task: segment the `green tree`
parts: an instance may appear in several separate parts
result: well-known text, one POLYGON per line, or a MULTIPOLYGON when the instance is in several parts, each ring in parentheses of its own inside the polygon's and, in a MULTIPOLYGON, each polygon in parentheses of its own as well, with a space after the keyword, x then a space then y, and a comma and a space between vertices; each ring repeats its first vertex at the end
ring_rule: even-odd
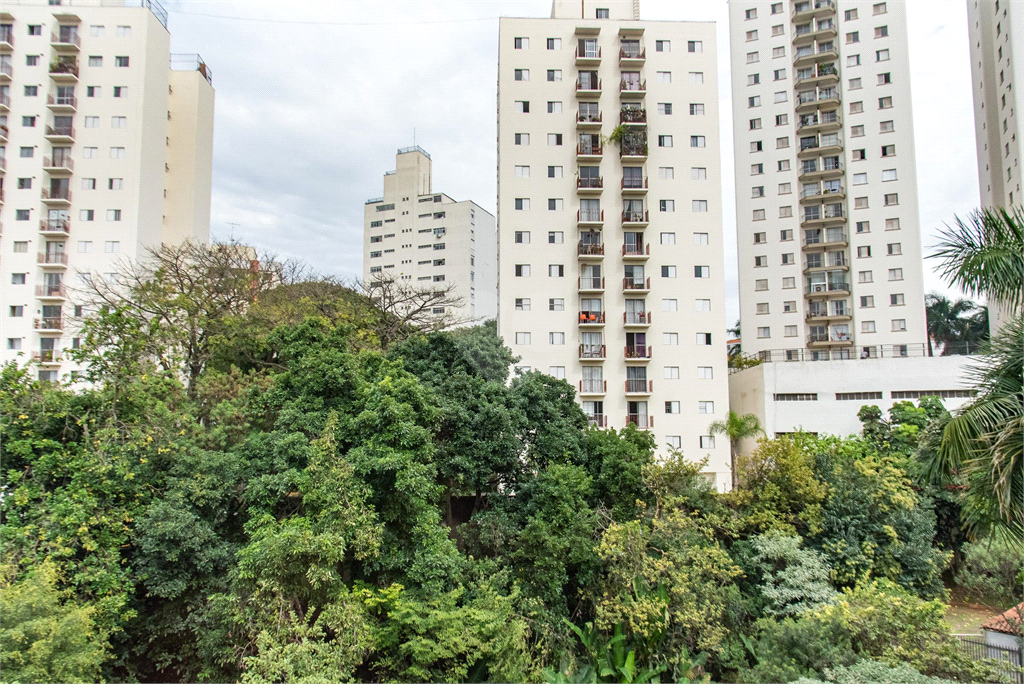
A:
POLYGON ((741 415, 729 410, 726 419, 714 421, 708 426, 711 435, 724 435, 729 439, 731 452, 732 489, 737 487, 736 459, 740 440, 759 437, 757 436, 764 435, 764 431, 757 417, 753 414, 745 414, 741 415))
POLYGON ((929 356, 933 356, 933 344, 939 346, 943 356, 958 352, 962 353, 966 346, 967 331, 970 319, 964 317, 976 311, 977 305, 969 299, 959 299, 954 301, 940 294, 932 293, 925 296, 929 356))
POLYGON ((798 537, 767 534, 757 536, 751 539, 754 552, 752 560, 760 577, 759 588, 766 601, 765 613, 775 617, 795 616, 833 600, 837 594, 829 584, 829 567, 819 553, 812 549, 801 547, 802 540, 798 537))

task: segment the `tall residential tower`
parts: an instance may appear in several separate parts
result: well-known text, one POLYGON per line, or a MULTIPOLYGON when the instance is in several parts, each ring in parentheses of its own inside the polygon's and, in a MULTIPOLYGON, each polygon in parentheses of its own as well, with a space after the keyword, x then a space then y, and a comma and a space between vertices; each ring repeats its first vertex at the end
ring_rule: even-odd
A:
POLYGON ((81 315, 79 276, 108 277, 119 259, 136 259, 161 242, 208 241, 209 227, 214 93, 207 65, 196 55, 170 56, 166 13, 155 0, 133 2, 110 0, 22 0, 0 8, 0 273, 3 325, 2 361, 37 359, 40 379, 57 380, 74 367, 61 353, 77 343, 74 320, 81 315))
POLYGON ((454 293, 462 298, 462 305, 446 311, 442 306, 435 312, 457 322, 479 321, 494 318, 497 313, 496 233, 494 216, 472 201, 457 201, 445 194, 432 192, 432 157, 419 146, 398 149, 395 170, 384 174, 384 196, 364 202, 364 235, 363 280, 390 279, 419 288, 439 288, 454 285, 454 293))
POLYGON ((729 0, 733 93, 739 281, 743 351, 774 360, 814 360, 923 355, 927 341, 905 3, 862 0, 729 0))
POLYGON ((630 423, 653 433, 660 453, 679 448, 691 458, 710 456, 707 475, 725 488, 729 481, 729 444, 710 437, 708 425, 728 412, 715 23, 640 21, 638 2, 627 0, 554 0, 551 18, 504 18, 500 21, 498 118, 499 333, 520 360, 520 370, 535 370, 568 380, 593 425, 621 428, 630 423))

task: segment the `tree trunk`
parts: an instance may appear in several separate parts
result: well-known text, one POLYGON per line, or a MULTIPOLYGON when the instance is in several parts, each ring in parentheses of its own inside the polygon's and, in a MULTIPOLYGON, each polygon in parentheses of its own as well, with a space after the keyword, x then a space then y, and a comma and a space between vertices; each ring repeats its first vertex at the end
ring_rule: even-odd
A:
POLYGON ((737 488, 736 457, 737 443, 731 440, 730 443, 731 451, 730 455, 731 479, 731 488, 734 492, 737 488))

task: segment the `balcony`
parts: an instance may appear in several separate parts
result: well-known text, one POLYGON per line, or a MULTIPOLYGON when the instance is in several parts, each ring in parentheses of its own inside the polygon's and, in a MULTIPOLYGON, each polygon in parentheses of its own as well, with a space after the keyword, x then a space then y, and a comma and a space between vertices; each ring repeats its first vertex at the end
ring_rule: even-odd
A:
POLYGON ((11 63, 5 62, 0 62, 0 83, 6 84, 11 82, 13 75, 13 68, 11 63))
POLYGON ((599 428, 603 428, 607 426, 607 417, 601 414, 587 415, 589 427, 591 426, 599 428))
POLYGON ((626 243, 622 247, 622 257, 624 261, 645 261, 650 258, 650 244, 639 245, 626 243))
POLYGON ((72 199, 72 192, 66 188, 43 188, 41 194, 41 199, 43 203, 52 206, 70 206, 72 199))
POLYGON ((598 227, 603 225, 604 219, 604 210, 578 210, 577 215, 577 223, 579 227, 598 227))
POLYGON ((57 96, 50 94, 47 99, 47 107, 53 112, 58 114, 63 113, 75 113, 77 110, 77 98, 73 96, 57 96))
POLYGON ((805 238, 803 246, 805 251, 813 251, 822 250, 832 247, 836 248, 848 246, 848 238, 845 231, 839 231, 830 230, 822 232, 814 232, 808 231, 805 238))
POLYGON ((623 143, 620 148, 620 161, 625 164, 634 163, 641 163, 647 160, 648 152, 648 145, 645 143, 623 143))
POLYGON ((620 82, 620 99, 642 99, 646 94, 646 80, 635 81, 622 79, 620 82))
POLYGON ((819 23, 816 27, 809 25, 801 31, 801 27, 794 33, 793 44, 798 45, 807 44, 822 40, 828 40, 836 37, 837 33, 837 26, 834 20, 823 24, 819 23))
POLYGON ((653 381, 645 379, 625 379, 625 393, 635 395, 650 395, 653 391, 653 381))
POLYGON ((626 178, 624 177, 621 182, 621 191, 623 195, 646 195, 648 191, 648 177, 638 178, 626 178))
POLYGON ((645 109, 639 108, 629 108, 620 110, 620 123, 629 126, 646 126, 647 122, 647 113, 645 109))
POLYGON ((59 35, 55 33, 51 33, 50 44, 54 51, 60 53, 76 53, 80 51, 80 38, 77 32, 63 32, 59 35))
POLYGON ((809 0, 811 1, 797 3, 794 7, 792 18, 794 23, 835 13, 835 0, 809 0))
POLYGON ((36 318, 34 322, 35 329, 40 331, 41 334, 48 332, 60 333, 64 328, 64 322, 63 317, 45 317, 43 318, 36 318))
POLYGON ((845 199, 846 195, 845 188, 841 185, 836 188, 821 188, 810 191, 802 191, 800 197, 800 203, 812 203, 816 201, 829 200, 840 200, 845 199))
POLYGON ((605 247, 604 243, 589 243, 579 242, 577 246, 577 251, 578 259, 587 261, 594 260, 603 260, 605 253, 605 247))
POLYGON ((820 89, 816 92, 806 94, 802 93, 798 95, 795 109, 799 113, 813 111, 821 106, 838 106, 839 102, 839 96, 838 89, 834 88, 820 89))
POLYGON ((13 51, 13 46, 14 42, 13 37, 13 30, 0 31, 0 53, 9 53, 13 51))
POLYGON ((595 50, 586 50, 582 53, 577 45, 575 52, 575 62, 577 66, 584 66, 596 67, 600 65, 602 56, 600 46, 595 50))
POLYGON ((623 323, 624 327, 647 327, 651 325, 651 312, 643 311, 627 311, 623 313, 623 323))
POLYGON ((797 133, 800 135, 809 135, 817 133, 833 132, 841 129, 842 123, 837 110, 832 110, 813 114, 803 115, 799 118, 798 122, 797 133))
POLYGON ((0 175, 3 175, 6 171, 6 156, 0 156, 0 175))
POLYGON ((59 176, 72 174, 74 169, 74 162, 72 158, 67 156, 63 157, 43 157, 43 170, 52 175, 59 176))
POLYGON ((36 297, 43 300, 58 300, 62 301, 66 299, 66 291, 64 285, 40 285, 36 286, 36 297))
POLYGON ((602 311, 580 311, 579 316, 578 325, 581 327, 601 327, 605 325, 606 319, 606 314, 602 311))
POLYGON ((811 258, 814 256, 822 256, 822 254, 810 255, 804 262, 804 273, 826 270, 849 270, 849 265, 845 258, 845 252, 831 252, 828 259, 821 259, 811 258), (839 255, 838 259, 830 255, 839 255))
POLYGON ((816 283, 809 285, 805 288, 805 297, 810 299, 819 298, 826 298, 836 296, 849 296, 850 292, 849 284, 845 281, 834 281, 826 283, 816 283))
POLYGON ((10 99, 9 94, 5 93, 0 93, 0 113, 5 113, 9 112, 10 104, 10 99))
POLYGON ((809 163, 802 165, 799 175, 799 180, 804 181, 808 181, 816 179, 823 179, 836 178, 842 176, 843 172, 843 164, 837 160, 830 160, 826 159, 819 163, 816 162, 812 165, 809 163))
POLYGON ((607 393, 607 381, 603 380, 587 379, 585 380, 580 380, 578 386, 578 395, 602 395, 607 393))
POLYGON ((6 143, 8 139, 9 130, 6 125, 0 125, 0 143, 6 143))
POLYGON ((624 348, 624 359, 628 361, 636 360, 639 361, 646 361, 651 359, 652 355, 652 347, 649 345, 626 345, 624 348))
POLYGON ((60 270, 66 269, 68 264, 68 254, 63 253, 38 253, 37 262, 42 268, 53 270, 53 269, 60 270))
POLYGON ((838 58, 838 52, 833 42, 818 45, 816 50, 811 46, 804 48, 798 48, 794 54, 794 66, 805 66, 809 64, 814 64, 819 62, 834 61, 838 58))
POLYGON ((579 356, 580 360, 603 361, 606 357, 606 346, 603 344, 593 345, 595 344, 579 344, 579 356))
POLYGON ((626 419, 626 425, 634 425, 640 429, 653 429, 654 425, 654 419, 653 415, 641 414, 627 414, 626 419))
POLYGON ((650 285, 650 278, 642 278, 628 277, 623 279, 623 291, 627 293, 630 292, 649 292, 651 288, 650 285))
POLYGON ((44 135, 47 141, 58 144, 63 143, 70 144, 74 143, 75 137, 75 131, 74 127, 68 126, 63 126, 57 127, 51 126, 47 126, 44 135))
POLYGON ((809 68, 810 73, 801 75, 799 71, 794 82, 794 86, 809 85, 813 85, 838 84, 839 78, 838 70, 834 64, 817 64, 809 68))
POLYGON ((842 310, 834 310, 830 312, 826 310, 809 310, 806 314, 806 319, 809 323, 824 322, 835 322, 848 321, 852 319, 852 312, 847 308, 842 310))
POLYGON ((577 194, 582 195, 600 195, 603 190, 603 177, 591 178, 581 178, 577 178, 577 194))
POLYGON ((849 332, 841 332, 833 331, 830 333, 811 333, 808 337, 808 347, 839 346, 851 346, 853 342, 849 332))
POLYGON ((59 364, 62 361, 60 352, 56 350, 42 350, 33 352, 33 361, 45 365, 59 364))
POLYGON ((602 91, 602 80, 598 79, 596 82, 592 80, 583 81, 577 79, 576 86, 576 98, 582 100, 586 100, 599 99, 602 91))
POLYGON ((645 49, 629 48, 621 48, 619 52, 619 63, 621 67, 637 68, 641 66, 645 63, 646 55, 645 49))
POLYGON ((601 144, 583 145, 582 144, 577 146, 577 162, 600 161, 603 155, 603 150, 601 144))
POLYGON ((805 211, 801 219, 802 226, 823 224, 833 222, 847 220, 842 205, 828 206, 824 211, 805 211))
POLYGON ((576 118, 576 124, 578 129, 588 130, 593 129, 599 130, 602 125, 602 113, 592 114, 582 114, 577 111, 576 118))
POLYGON ((52 80, 59 83, 76 83, 78 80, 79 68, 77 62, 73 61, 54 61, 49 68, 49 73, 52 80))
POLYGON ((56 219, 42 220, 40 223, 40 233, 46 237, 63 237, 65 238, 69 236, 69 219, 56 219))
POLYGON ((583 276, 583 277, 578 278, 578 291, 582 293, 585 292, 603 292, 605 288, 605 279, 602 277, 583 276))
POLYGON ((622 223, 632 226, 646 226, 649 222, 649 211, 622 211, 622 223))

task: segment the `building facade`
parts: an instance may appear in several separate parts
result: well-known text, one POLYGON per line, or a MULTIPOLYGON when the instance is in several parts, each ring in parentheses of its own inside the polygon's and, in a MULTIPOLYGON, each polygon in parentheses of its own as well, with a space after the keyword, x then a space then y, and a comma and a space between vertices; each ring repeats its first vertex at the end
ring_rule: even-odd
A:
POLYGON ((162 242, 209 241, 209 228, 214 94, 209 68, 195 55, 169 57, 170 39, 164 9, 152 0, 118 5, 107 0, 78 0, 73 4, 41 0, 22 0, 0 8, 0 295, 3 320, 3 360, 38 361, 40 380, 59 380, 75 368, 62 352, 76 345, 75 322, 83 313, 83 278, 109 277, 120 260, 135 259, 162 242))
MULTIPOLYGON (((733 373, 730 377, 730 409, 738 413, 756 415, 769 438, 798 431, 843 436, 860 434, 862 426, 857 414, 862 407, 874 404, 887 413, 894 403, 901 401, 917 402, 923 396, 938 396, 951 413, 969 400, 975 393, 968 379, 972 356, 944 356, 938 357, 892 358, 790 362, 767 362, 733 373)), ((739 451, 748 455, 755 445, 755 439, 742 440, 739 451)))
POLYGON ((737 223, 741 320, 744 352, 784 359, 876 358, 922 354, 927 340, 905 8, 903 2, 856 0, 729 0, 733 95, 737 223))
MULTIPOLYGON (((1006 207, 1022 203, 1020 176, 1020 137, 1023 132, 1020 119, 1015 113, 1024 105, 1024 95, 1016 88, 1015 67, 1024 56, 1024 7, 1009 0, 967 0, 979 180, 981 207, 1006 207)), ((996 303, 990 306, 990 329, 994 332, 1004 324, 1011 314, 1010 308, 996 303)))
POLYGON ((439 288, 454 285, 454 293, 461 297, 462 305, 457 307, 439 307, 436 312, 461 323, 478 322, 497 316, 497 248, 494 216, 472 201, 457 201, 443 193, 434 193, 432 189, 432 158, 423 148, 415 146, 397 150, 395 170, 384 174, 384 196, 367 200, 364 206, 364 232, 363 279, 368 282, 377 279, 390 279, 420 288, 439 288))
POLYGON ((709 424, 727 413, 723 258, 715 24, 704 22, 640 21, 638 2, 617 0, 553 2, 551 18, 503 18, 500 22, 498 113, 499 334, 521 360, 519 370, 537 370, 569 381, 592 424, 620 429, 631 423, 652 432, 661 454, 680 448, 690 459, 708 457, 707 474, 725 488, 729 481, 729 443, 709 437, 709 424))

